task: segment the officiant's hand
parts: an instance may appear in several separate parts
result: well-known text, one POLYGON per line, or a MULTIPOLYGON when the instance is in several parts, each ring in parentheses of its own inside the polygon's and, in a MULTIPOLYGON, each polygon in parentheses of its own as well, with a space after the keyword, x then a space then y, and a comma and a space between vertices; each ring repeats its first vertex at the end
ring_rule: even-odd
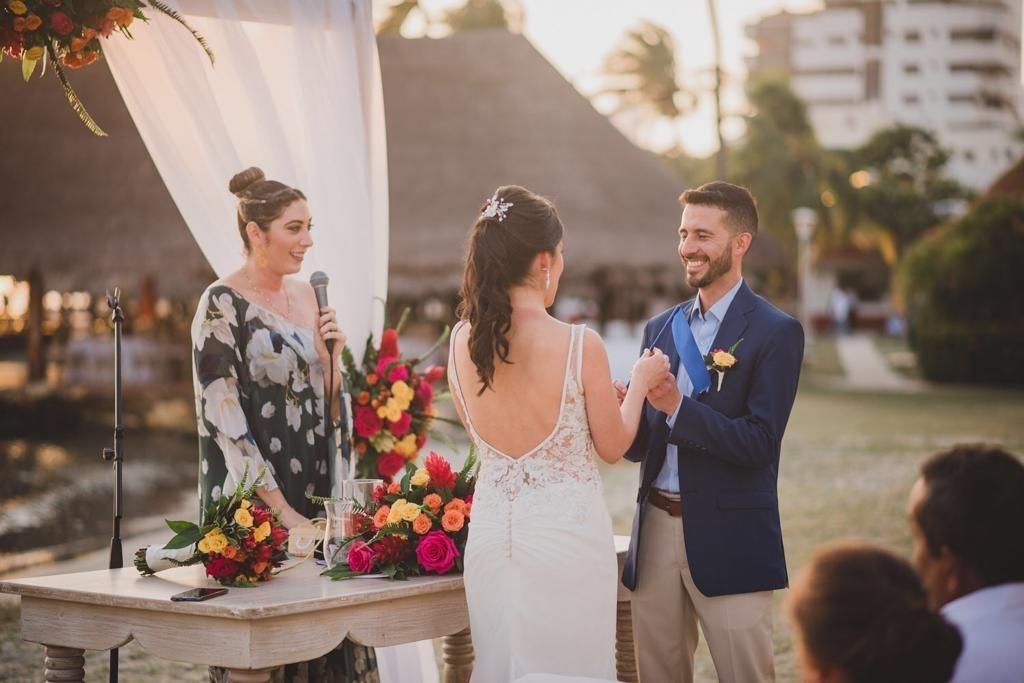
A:
POLYGON ((336 311, 333 307, 327 306, 320 309, 319 316, 319 329, 321 338, 324 342, 323 353, 326 358, 326 342, 329 340, 335 340, 333 356, 337 357, 340 353, 346 342, 347 338, 341 329, 337 321, 336 311))
POLYGON ((675 413, 681 401, 682 397, 677 384, 676 378, 669 373, 663 380, 650 389, 647 395, 647 400, 658 410, 670 416, 675 413))

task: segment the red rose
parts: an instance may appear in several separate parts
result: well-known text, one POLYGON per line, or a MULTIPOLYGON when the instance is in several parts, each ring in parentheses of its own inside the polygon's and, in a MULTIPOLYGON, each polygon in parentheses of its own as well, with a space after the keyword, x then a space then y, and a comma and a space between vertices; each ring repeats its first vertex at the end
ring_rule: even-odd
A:
POLYGON ((283 527, 273 527, 271 531, 271 537, 272 543, 275 548, 279 548, 287 543, 289 534, 287 530, 283 527))
POLYGON ((254 553, 254 559, 257 561, 268 561, 271 557, 273 555, 274 549, 271 545, 264 543, 257 547, 254 553))
POLYGON ((382 420, 372 408, 365 407, 361 407, 356 409, 355 413, 354 426, 358 435, 363 438, 370 438, 377 434, 381 429, 383 425, 382 420))
POLYGON ((417 438, 417 449, 422 448, 425 444, 427 440, 427 433, 422 433, 417 438))
POLYGON ((434 396, 434 392, 432 386, 429 382, 421 382, 416 389, 416 395, 423 407, 425 408, 429 407, 432 402, 434 396))
POLYGON ((211 561, 206 566, 206 574, 217 579, 232 578, 239 572, 239 564, 236 562, 223 557, 219 557, 211 561))
POLYGON ((383 477, 390 480, 397 472, 403 469, 406 460, 398 453, 392 451, 385 454, 380 455, 377 462, 377 469, 379 474, 383 477))
POLYGON ((374 553, 371 547, 361 540, 353 542, 348 551, 348 563, 351 570, 363 574, 369 573, 373 567, 373 563, 374 553))
POLYGON ((386 376, 386 371, 389 365, 390 365, 398 361, 397 356, 393 355, 381 355, 378 359, 376 370, 376 374, 380 376, 386 376))
POLYGON ((20 57, 23 48, 24 36, 7 28, 0 28, 0 47, 10 56, 15 58, 20 57))
POLYGON ((69 35, 74 29, 74 24, 67 14, 60 11, 56 11, 50 15, 50 25, 57 34, 63 37, 69 35))
POLYGON ((403 412, 401 418, 395 422, 389 422, 389 428, 393 435, 399 438, 403 437, 408 433, 411 426, 412 418, 411 413, 407 412, 403 412))
POLYGON ((410 375, 408 367, 403 364, 401 364, 394 367, 389 374, 388 377, 389 382, 394 383, 400 381, 404 381, 408 380, 410 375))
POLYGON ((399 353, 398 346, 398 336, 397 331, 393 328, 388 328, 383 331, 381 339, 380 352, 379 356, 388 356, 397 357, 399 353))
POLYGON ((431 452, 427 457, 424 464, 430 476, 430 484, 435 487, 441 489, 449 489, 454 488, 456 481, 456 477, 453 472, 449 463, 441 456, 435 452, 431 452))
POLYGON ((445 373, 445 370, 442 366, 434 365, 427 368, 425 372, 425 377, 428 382, 436 382, 443 378, 445 373))
POLYGON ((454 565, 455 560, 459 555, 457 548, 449 536, 442 531, 436 530, 430 532, 420 540, 416 550, 417 560, 424 570, 435 573, 439 575, 447 573, 454 565))

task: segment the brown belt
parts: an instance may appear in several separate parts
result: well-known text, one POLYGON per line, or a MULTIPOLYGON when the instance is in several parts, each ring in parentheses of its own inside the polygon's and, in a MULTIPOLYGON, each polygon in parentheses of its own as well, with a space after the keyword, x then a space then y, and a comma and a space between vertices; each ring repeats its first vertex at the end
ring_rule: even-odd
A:
POLYGON ((652 488, 648 495, 647 500, 651 505, 667 512, 670 516, 677 517, 681 517, 682 512, 681 507, 681 500, 670 498, 664 495, 658 490, 652 488))

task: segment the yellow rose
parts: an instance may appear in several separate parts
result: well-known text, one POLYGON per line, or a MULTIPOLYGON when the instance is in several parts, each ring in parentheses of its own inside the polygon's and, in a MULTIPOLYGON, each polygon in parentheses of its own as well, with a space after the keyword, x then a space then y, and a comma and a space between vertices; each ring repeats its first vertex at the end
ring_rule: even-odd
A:
POLYGON ((264 521, 261 525, 253 530, 253 537, 256 542, 261 542, 269 536, 271 531, 271 527, 269 521, 264 521))
POLYGON ((24 15, 27 11, 27 7, 25 3, 21 0, 11 0, 8 2, 8 6, 12 13, 16 15, 24 15))
POLYGON ((406 402, 411 401, 415 394, 411 387, 404 381, 397 381, 392 385, 391 390, 392 395, 402 401, 406 402))
POLYGON ((217 553, 222 552, 228 544, 227 539, 223 534, 219 534, 208 540, 208 544, 210 551, 217 553))
POLYGON ((199 541, 197 545, 197 549, 202 553, 209 553, 210 549, 209 544, 205 537, 199 541))
POLYGON ((38 60, 42 58, 44 53, 44 48, 40 46, 35 46, 25 51, 24 55, 24 59, 29 60, 38 60))
POLYGON ((713 364, 723 368, 731 368, 736 362, 736 358, 731 354, 726 351, 720 351, 715 352, 712 357, 713 364))
POLYGON ((253 523, 253 518, 250 512, 242 507, 236 510, 234 516, 234 520, 236 523, 244 528, 250 528, 253 523))
POLYGON ((407 458, 415 454, 417 450, 416 435, 412 434, 409 434, 393 446, 393 450, 407 458))
POLYGON ((418 517, 421 512, 420 506, 413 503, 407 503, 401 508, 400 515, 401 519, 408 522, 414 521, 418 517))
POLYGON ((393 503, 387 518, 387 524, 392 524, 401 520, 401 513, 403 508, 409 503, 404 499, 400 499, 393 503))
POLYGON ((245 499, 241 501, 240 507, 247 510, 252 506, 251 502, 247 499, 245 499))
POLYGON ((419 468, 411 478, 410 483, 414 486, 425 486, 429 484, 430 478, 428 471, 424 468, 419 468))

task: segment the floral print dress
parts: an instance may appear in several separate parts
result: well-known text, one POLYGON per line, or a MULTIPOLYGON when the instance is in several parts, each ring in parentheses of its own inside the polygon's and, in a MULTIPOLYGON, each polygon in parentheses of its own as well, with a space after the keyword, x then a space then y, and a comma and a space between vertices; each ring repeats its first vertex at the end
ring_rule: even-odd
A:
MULTIPOLYGON (((315 345, 315 332, 249 300, 227 285, 215 283, 201 297, 192 326, 193 370, 200 453, 199 498, 202 510, 225 494, 230 494, 245 475, 250 482, 263 471, 263 487, 280 490, 294 510, 310 518, 323 516, 323 509, 309 500, 306 494, 330 496, 336 459, 326 434, 324 367, 315 345)), ((275 680, 305 680, 315 670, 316 680, 373 682, 378 680, 374 650, 345 641, 342 647, 315 661, 286 666, 275 680)), ((221 680, 223 670, 211 670, 211 679, 221 680)))

